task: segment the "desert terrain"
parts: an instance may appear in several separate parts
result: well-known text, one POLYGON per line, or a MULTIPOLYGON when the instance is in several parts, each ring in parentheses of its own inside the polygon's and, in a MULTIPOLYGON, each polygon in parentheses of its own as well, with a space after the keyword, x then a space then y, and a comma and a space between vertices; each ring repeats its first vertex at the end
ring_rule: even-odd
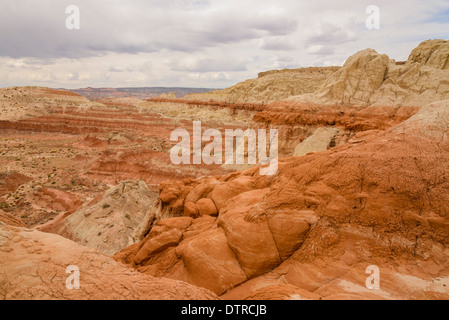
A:
POLYGON ((40 87, 13 87, 0 89, 0 299, 202 299, 259 300, 426 299, 449 299, 449 40, 427 40, 411 52, 407 61, 395 61, 373 49, 367 49, 350 55, 342 67, 316 67, 267 71, 229 88, 184 95, 165 93, 145 99, 137 95, 87 89, 78 92, 40 87), (192 131, 194 121, 201 121, 203 129, 278 129, 279 167, 275 176, 260 175, 260 164, 172 164, 169 152, 176 143, 170 140, 170 133, 177 129, 192 131), (66 268, 71 265, 78 266, 81 273, 81 289, 66 289, 66 268), (376 266, 380 272, 380 287, 372 290, 366 286, 368 266, 376 266))
POLYGON ((95 88, 87 87, 89 88, 71 89, 70 91, 85 97, 91 100, 109 99, 130 98, 146 99, 153 98, 157 97, 163 94, 168 94, 172 92, 175 96, 182 97, 188 94, 199 93, 205 93, 210 91, 213 89, 201 88, 181 88, 173 87, 175 88, 154 87, 132 88, 95 88))

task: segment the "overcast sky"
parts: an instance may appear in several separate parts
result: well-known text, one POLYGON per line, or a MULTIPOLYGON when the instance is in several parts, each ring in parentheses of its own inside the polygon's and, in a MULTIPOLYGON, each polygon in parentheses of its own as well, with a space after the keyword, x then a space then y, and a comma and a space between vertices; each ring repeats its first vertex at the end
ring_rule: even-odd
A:
POLYGON ((72 88, 88 87, 174 86, 220 88, 229 86, 246 79, 257 77, 258 72, 275 69, 315 66, 342 65, 349 56, 360 50, 372 48, 397 60, 406 60, 411 50, 424 40, 440 38, 449 40, 449 0, 410 0, 404 1, 382 0, 317 0, 309 1, 287 0, 270 1, 260 0, 153 0, 0 0, 0 87, 29 85, 72 88), (380 30, 368 30, 364 24, 369 15, 365 12, 368 5, 377 5, 380 10, 380 30), (80 8, 80 30, 66 29, 66 9, 71 4, 80 8))

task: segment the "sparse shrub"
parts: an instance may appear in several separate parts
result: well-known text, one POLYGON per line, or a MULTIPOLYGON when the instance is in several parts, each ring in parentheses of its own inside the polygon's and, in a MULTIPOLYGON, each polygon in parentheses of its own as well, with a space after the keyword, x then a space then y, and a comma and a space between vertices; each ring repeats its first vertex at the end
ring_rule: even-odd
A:
POLYGON ((108 204, 103 204, 102 208, 105 209, 110 207, 110 205, 108 204))

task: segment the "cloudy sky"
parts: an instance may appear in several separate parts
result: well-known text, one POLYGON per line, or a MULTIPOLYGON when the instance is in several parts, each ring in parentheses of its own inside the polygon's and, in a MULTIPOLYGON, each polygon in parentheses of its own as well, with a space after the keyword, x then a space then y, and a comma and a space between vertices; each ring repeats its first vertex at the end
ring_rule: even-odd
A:
POLYGON ((397 60, 405 60, 412 49, 424 40, 438 38, 449 39, 449 0, 400 0, 316 0, 312 1, 286 0, 268 1, 260 0, 40 0, 0 0, 0 87, 31 85, 68 88, 93 87, 172 86, 222 88, 246 79, 257 77, 257 72, 275 69, 314 66, 342 65, 349 56, 360 50, 372 48, 397 60), (365 8, 375 4, 380 10, 380 30, 368 30, 365 24, 368 15, 365 8), (68 30, 66 9, 71 4, 80 8, 80 30, 68 30))

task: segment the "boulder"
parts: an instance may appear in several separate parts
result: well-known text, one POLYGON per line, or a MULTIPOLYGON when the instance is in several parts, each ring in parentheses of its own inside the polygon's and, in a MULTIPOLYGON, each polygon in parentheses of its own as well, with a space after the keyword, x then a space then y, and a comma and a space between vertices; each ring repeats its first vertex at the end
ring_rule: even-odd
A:
POLYGON ((214 203, 211 199, 207 198, 205 198, 198 200, 198 202, 196 204, 197 209, 198 207, 198 212, 200 216, 209 215, 214 216, 218 214, 217 208, 216 208, 214 203))

